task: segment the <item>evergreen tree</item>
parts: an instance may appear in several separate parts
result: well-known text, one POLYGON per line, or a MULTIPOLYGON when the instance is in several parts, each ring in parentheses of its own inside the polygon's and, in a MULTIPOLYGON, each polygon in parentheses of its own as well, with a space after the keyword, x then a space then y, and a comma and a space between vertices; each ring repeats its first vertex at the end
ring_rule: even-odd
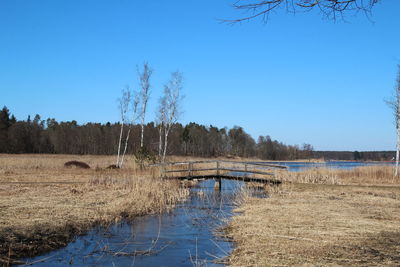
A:
POLYGON ((10 114, 8 109, 5 105, 2 110, 0 112, 0 153, 4 153, 8 152, 9 148, 8 143, 8 130, 11 125, 11 123, 10 114))

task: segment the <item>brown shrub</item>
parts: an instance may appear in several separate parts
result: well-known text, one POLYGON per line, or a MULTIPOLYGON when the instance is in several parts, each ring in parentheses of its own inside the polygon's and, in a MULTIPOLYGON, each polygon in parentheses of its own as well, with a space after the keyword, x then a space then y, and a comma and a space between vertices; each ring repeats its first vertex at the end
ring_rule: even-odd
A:
POLYGON ((90 166, 84 162, 78 161, 69 161, 65 163, 64 162, 64 167, 73 167, 86 169, 90 169, 90 166))
POLYGON ((105 169, 119 169, 120 167, 115 164, 112 164, 110 165, 105 169))

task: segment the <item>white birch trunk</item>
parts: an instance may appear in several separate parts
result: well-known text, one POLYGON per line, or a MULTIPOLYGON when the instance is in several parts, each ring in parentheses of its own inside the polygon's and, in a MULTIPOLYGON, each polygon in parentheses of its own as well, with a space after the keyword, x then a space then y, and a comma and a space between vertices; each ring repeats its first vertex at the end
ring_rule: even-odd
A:
POLYGON ((395 173, 395 177, 397 177, 399 173, 398 172, 399 167, 400 141, 400 66, 397 80, 396 93, 396 97, 394 109, 395 109, 396 129, 396 155, 395 173))
POLYGON ((160 122, 159 129, 159 157, 161 160, 162 152, 162 125, 160 122))
POLYGON ((399 161, 400 151, 400 127, 398 127, 396 133, 397 131, 397 135, 396 150, 396 155, 395 172, 395 176, 398 176, 399 161))
POLYGON ((124 161, 124 157, 126 153, 128 142, 130 135, 131 127, 131 125, 128 129, 127 137, 126 137, 124 149, 121 160, 119 167, 119 168, 123 168, 122 167, 124 161))
POLYGON ((164 163, 165 161, 167 148, 168 138, 169 130, 168 127, 165 131, 164 147, 162 162, 164 163))
POLYGON ((123 131, 124 123, 122 123, 121 128, 119 140, 118 151, 117 155, 117 159, 116 166, 119 166, 120 152, 122 139, 123 131))
MULTIPOLYGON (((143 147, 144 131, 144 115, 142 115, 141 126, 141 141, 140 145, 141 149, 143 147)), ((145 110, 144 111, 145 113, 145 110)))

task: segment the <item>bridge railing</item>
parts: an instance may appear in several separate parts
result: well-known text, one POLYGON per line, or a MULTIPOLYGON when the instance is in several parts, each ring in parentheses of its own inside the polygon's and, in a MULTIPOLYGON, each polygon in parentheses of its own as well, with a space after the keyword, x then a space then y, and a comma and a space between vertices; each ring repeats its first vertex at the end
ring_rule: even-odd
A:
POLYGON ((259 177, 269 177, 274 176, 274 172, 277 170, 283 170, 288 168, 285 166, 259 162, 241 162, 235 161, 213 160, 207 160, 203 161, 174 162, 157 164, 151 165, 160 167, 160 176, 166 178, 191 178, 196 177, 196 178, 216 176, 217 177, 225 176, 234 177, 246 177, 250 176, 259 177))

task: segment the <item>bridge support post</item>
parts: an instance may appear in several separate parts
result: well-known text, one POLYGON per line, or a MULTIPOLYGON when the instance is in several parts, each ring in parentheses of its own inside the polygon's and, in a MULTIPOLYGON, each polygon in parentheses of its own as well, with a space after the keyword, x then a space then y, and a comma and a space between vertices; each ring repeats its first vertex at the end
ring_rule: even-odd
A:
MULTIPOLYGON (((249 165, 245 164, 245 171, 244 176, 246 176, 247 178, 248 174, 248 166, 249 165)), ((244 180, 244 177, 243 178, 244 180)))
POLYGON ((192 167, 192 162, 189 162, 188 167, 188 176, 191 177, 192 177, 192 171, 193 165, 192 167))
POLYGON ((216 191, 221 191, 222 185, 222 180, 221 178, 217 178, 215 182, 214 189, 216 191))

